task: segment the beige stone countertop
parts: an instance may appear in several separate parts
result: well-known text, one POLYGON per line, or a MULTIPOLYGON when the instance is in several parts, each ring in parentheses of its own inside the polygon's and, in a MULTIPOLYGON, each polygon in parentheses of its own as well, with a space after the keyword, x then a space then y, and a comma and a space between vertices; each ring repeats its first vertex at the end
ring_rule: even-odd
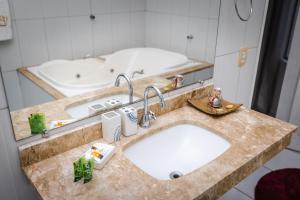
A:
MULTIPOLYGON (((56 120, 63 120, 72 119, 65 110, 73 106, 76 106, 85 103, 107 96, 118 94, 128 94, 128 90, 127 85, 122 84, 121 87, 115 87, 113 86, 86 93, 72 97, 68 97, 45 103, 15 111, 11 112, 12 123, 16 140, 24 139, 31 136, 30 125, 29 127, 28 118, 30 114, 40 112, 45 113, 46 125, 49 130, 51 121, 56 120)), ((164 87, 171 83, 171 81, 161 77, 150 77, 142 79, 133 81, 134 95, 140 98, 143 98, 144 89, 151 84, 155 85, 160 88, 164 87)))
MULTIPOLYGON (((287 123, 254 111, 248 110, 242 107, 237 111, 228 115, 220 117, 214 117, 204 114, 189 106, 186 106, 181 108, 160 116, 152 124, 151 129, 139 129, 139 134, 129 137, 122 137, 120 142, 116 142, 117 152, 102 170, 94 170, 94 176, 92 181, 86 184, 81 182, 73 183, 73 161, 77 160, 93 143, 87 144, 31 165, 24 167, 24 172, 35 187, 42 199, 48 200, 53 199, 73 199, 106 200, 120 199, 124 200, 159 199, 165 200, 166 199, 174 200, 187 199, 215 199, 220 196, 256 169, 265 163, 289 144, 292 133, 296 130, 296 126, 287 123), (160 130, 181 123, 188 123, 200 126, 209 129, 230 142, 231 147, 220 156, 215 159, 204 166, 175 180, 159 180, 150 176, 137 167, 123 155, 122 150, 137 141, 160 130)), ((103 139, 95 142, 103 142, 103 139)))
MULTIPOLYGON (((54 88, 33 74, 25 68, 20 68, 19 71, 21 73, 57 99, 53 101, 22 109, 11 112, 11 116, 15 137, 16 140, 20 140, 31 136, 31 133, 28 121, 29 114, 40 112, 45 113, 46 119, 46 125, 49 130, 51 121, 58 120, 63 120, 72 119, 65 110, 70 107, 82 104, 103 97, 121 93, 128 93, 128 88, 126 84, 121 87, 115 87, 113 86, 104 88, 72 97, 65 97, 61 94, 54 88)), ((213 67, 213 64, 202 61, 201 60, 201 64, 176 70, 158 75, 147 77, 140 79, 132 81, 134 91, 134 95, 140 98, 143 98, 145 88, 149 85, 154 85, 161 89, 162 89, 172 82, 168 79, 178 74, 183 74, 201 70, 213 67)))

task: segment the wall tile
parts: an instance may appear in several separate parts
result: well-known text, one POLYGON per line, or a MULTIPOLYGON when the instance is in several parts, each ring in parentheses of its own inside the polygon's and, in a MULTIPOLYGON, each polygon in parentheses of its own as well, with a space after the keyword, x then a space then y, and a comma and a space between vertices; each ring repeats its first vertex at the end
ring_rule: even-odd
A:
POLYGON ((4 135, 7 134, 2 128, 8 125, 3 122, 9 122, 9 120, 3 118, 5 117, 6 118, 10 116, 8 115, 2 115, 3 111, 4 110, 0 110, 0 138, 0 158, 1 162, 0 175, 0 199, 6 199, 17 200, 17 192, 14 184, 14 180, 10 177, 13 177, 13 172, 9 163, 11 158, 9 156, 8 151, 6 147, 6 139, 4 135))
POLYGON ((126 48, 129 48, 131 44, 131 38, 130 17, 131 17, 129 13, 120 13, 116 14, 113 14, 112 17, 112 23, 113 45, 113 51, 115 51, 126 48))
POLYGON ((191 0, 172 0, 170 3, 171 8, 171 12, 176 15, 182 15, 186 16, 188 15, 190 6, 189 7, 190 1, 191 0))
POLYGON ((206 54, 205 59, 207 62, 214 63, 215 58, 216 46, 217 31, 218 27, 218 20, 213 19, 209 19, 208 22, 207 36, 206 43, 206 48, 205 52, 206 54))
POLYGON ((89 15, 91 11, 89 1, 85 0, 68 0, 68 4, 69 16, 74 16, 89 15))
POLYGON ((16 22, 18 33, 19 40, 20 44, 21 56, 23 61, 23 65, 26 66, 35 65, 40 64, 48 60, 48 56, 46 40, 44 25, 44 21, 39 19, 35 20, 26 20, 18 21, 16 22))
POLYGON ((219 13, 221 0, 210 0, 209 16, 210 19, 218 19, 219 17, 219 13))
POLYGON ((237 89, 236 86, 238 85, 239 71, 237 64, 238 56, 237 52, 236 53, 230 54, 223 56, 217 57, 215 61, 214 72, 214 85, 217 87, 221 87, 223 92, 223 97, 228 100, 231 101, 235 102, 236 100, 236 93, 237 89))
POLYGON ((146 0, 146 10, 149 11, 156 11, 157 10, 157 6, 158 0, 146 0))
POLYGON ((182 16, 174 16, 176 15, 172 16, 171 25, 171 44, 170 49, 171 49, 176 52, 179 52, 185 54, 187 46, 188 25, 189 22, 188 17, 182 16))
POLYGON ((131 27, 132 45, 134 47, 140 47, 145 46, 145 13, 143 12, 134 12, 136 13, 131 13, 131 27))
POLYGON ((28 19, 37 18, 41 18, 43 17, 42 0, 11 0, 13 1, 14 15, 16 19, 28 19))
POLYGON ((111 0, 111 6, 112 12, 129 12, 131 9, 131 0, 111 0))
MULTIPOLYGON (((242 22, 238 17, 235 11, 234 4, 234 0, 230 0, 228 1, 222 1, 219 21, 216 56, 216 63, 220 60, 230 60, 230 57, 236 54, 236 61, 232 60, 232 66, 229 68, 221 70, 221 62, 219 67, 215 67, 214 82, 218 84, 218 86, 225 88, 223 95, 228 97, 232 100, 243 103, 246 107, 250 107, 252 96, 252 87, 255 81, 257 54, 257 48, 259 45, 259 40, 261 32, 261 24, 262 26, 265 7, 265 1, 254 0, 254 12, 249 22, 242 22), (238 53, 241 47, 251 47, 248 53, 248 57, 246 65, 241 68, 237 66, 238 53), (235 76, 239 78, 236 80, 235 76), (227 77, 232 77, 232 79, 227 77)), ((238 1, 238 6, 241 16, 247 16, 250 5, 250 1, 238 1)))
POLYGON ((253 3, 253 14, 249 21, 248 20, 246 28, 244 45, 246 47, 258 47, 260 37, 264 14, 265 6, 265 0, 254 0, 253 3))
POLYGON ((106 14, 111 12, 111 0, 91 0, 91 9, 93 14, 102 14, 106 13, 106 14))
MULTIPOLYGON (((299 151, 300 151, 300 132, 299 128, 298 128, 294 134, 292 136, 291 142, 289 146, 289 148, 299 151)), ((294 123, 293 121, 293 124, 297 124, 298 126, 299 127, 299 123, 294 123)), ((298 121, 300 118, 297 118, 298 121)))
POLYGON ((94 54, 93 53, 92 37, 92 33, 90 19, 86 16, 82 16, 78 17, 71 17, 70 20, 71 35, 73 54, 73 58, 82 58, 89 54, 90 55, 94 54))
POLYGON ((233 0, 224 1, 227 3, 222 3, 220 12, 220 16, 218 34, 216 56, 224 55, 230 53, 238 51, 242 46, 243 44, 245 31, 246 27, 246 23, 241 21, 236 14, 234 7, 234 0, 233 0))
POLYGON ((3 77, 4 85, 8 102, 9 108, 11 111, 23 108, 24 107, 22 94, 21 91, 19 79, 17 72, 18 71, 11 71, 7 72, 3 72, 3 77))
POLYGON ((145 11, 146 7, 146 0, 131 0, 131 11, 145 11))
POLYGON ((237 95, 238 99, 237 99, 239 103, 243 103, 247 108, 251 108, 250 101, 251 97, 252 99, 252 88, 255 76, 255 72, 256 66, 255 68, 257 56, 257 49, 255 48, 253 49, 249 49, 246 63, 243 67, 239 67, 240 72, 239 73, 239 82, 237 86, 237 95))
POLYGON ((51 18, 45 20, 46 30, 47 39, 49 52, 49 58, 50 60, 55 59, 71 59, 72 57, 72 48, 71 43, 69 22, 68 18, 51 18))
POLYGON ((68 7, 67 0, 42 0, 43 11, 44 13, 44 17, 55 17, 68 16, 68 7))
POLYGON ((112 51, 112 34, 111 19, 111 15, 109 14, 106 14, 102 15, 96 15, 96 19, 93 23, 93 38, 94 48, 94 52, 96 56, 111 53, 112 51))
POLYGON ((145 42, 146 46, 161 48, 186 54, 188 57, 196 59, 205 60, 214 63, 215 56, 216 36, 218 25, 218 20, 220 0, 175 0, 147 0, 146 9, 146 33, 145 42), (187 41, 186 36, 193 33, 194 39, 187 41), (209 17, 209 12, 213 13, 209 17), (212 19, 217 16, 217 19, 212 19))
POLYGON ((170 47, 170 41, 171 23, 171 19, 170 15, 157 13, 147 13, 146 20, 147 27, 146 30, 146 42, 147 46, 161 48, 165 49, 169 49, 170 47))
POLYGON ((5 109, 0 111, 0 149, 1 147, 0 154, 1 160, 0 177, 1 175, 0 184, 0 190, 4 188, 8 189, 7 186, 9 186, 11 181, 13 182, 14 188, 9 188, 11 189, 4 192, 8 194, 3 194, 3 192, 0 192, 0 199, 7 199, 11 200, 16 199, 28 199, 33 200, 38 199, 39 195, 37 194, 36 190, 34 190, 32 185, 25 176, 20 166, 19 156, 18 151, 18 143, 15 142, 14 136, 11 124, 9 110, 5 109), (8 196, 8 198, 2 198, 3 195, 8 196), (5 169, 4 165, 9 167, 9 169, 5 169), (5 160, 5 158, 6 157, 9 159, 5 160))
POLYGON ((162 12, 165 14, 167 13, 171 13, 172 11, 172 0, 158 0, 157 2, 157 6, 155 11, 162 12))
POLYGON ((19 73, 18 74, 19 82, 22 95, 23 105, 25 107, 30 107, 36 105, 37 105, 55 100, 51 95, 37 85, 33 83, 33 82, 23 75, 19 73))
MULTIPOLYGON (((156 14, 150 12, 146 12, 146 17, 145 15, 146 23, 146 27, 145 36, 146 42, 145 40, 146 46, 154 47, 155 39, 154 35, 155 31, 154 32, 155 28, 155 23, 156 25, 155 16, 156 14)), ((148 2, 150 0, 146 1, 148 2)))
POLYGON ((205 18, 208 18, 210 13, 210 4, 211 0, 191 0, 190 3, 190 16, 205 18))
MULTIPOLYGON (((300 82, 298 79, 298 84, 297 84, 295 93, 294 98, 294 99, 291 109, 290 118, 290 122, 298 125, 299 127, 300 123, 300 111, 299 113, 300 107, 300 82)), ((299 69, 300 67, 299 63, 298 62, 298 66, 296 63, 296 67, 297 65, 299 69)), ((298 134, 299 132, 300 130, 298 130, 298 134)), ((299 148, 300 150, 300 145, 299 148)), ((299 62, 299 59, 298 61, 299 62)), ((299 141, 300 143, 300 140, 299 141)))
POLYGON ((2 71, 7 71, 14 70, 22 65, 18 40, 17 35, 16 25, 14 21, 12 26, 13 30, 13 39, 8 41, 4 41, 0 42, 0 64, 2 68, 2 71))
POLYGON ((14 3, 13 1, 15 0, 8 0, 9 7, 10 11, 11 18, 14 19, 15 19, 14 3))
POLYGON ((200 60, 205 60, 205 54, 206 46, 205 48, 206 43, 208 24, 208 19, 204 19, 196 17, 191 17, 190 20, 189 25, 189 29, 188 34, 192 34, 194 37, 193 39, 188 41, 187 54, 189 58, 192 58, 200 60))
POLYGON ((3 84, 2 76, 0 73, 0 109, 6 108, 7 106, 6 98, 3 84))

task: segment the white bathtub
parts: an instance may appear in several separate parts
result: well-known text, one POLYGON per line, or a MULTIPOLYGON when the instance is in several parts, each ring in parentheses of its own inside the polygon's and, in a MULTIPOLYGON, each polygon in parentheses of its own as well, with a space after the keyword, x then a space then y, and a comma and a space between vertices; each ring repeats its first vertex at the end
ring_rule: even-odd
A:
POLYGON ((107 86, 112 84, 119 73, 124 73, 131 77, 133 72, 143 70, 145 74, 141 75, 136 73, 135 78, 140 78, 178 69, 180 67, 186 66, 189 62, 188 58, 184 55, 164 50, 152 48, 133 48, 119 51, 109 55, 100 56, 99 58, 92 58, 76 60, 56 60, 47 62, 39 66, 29 68, 29 70, 47 82, 61 92, 67 96, 71 96, 107 86))

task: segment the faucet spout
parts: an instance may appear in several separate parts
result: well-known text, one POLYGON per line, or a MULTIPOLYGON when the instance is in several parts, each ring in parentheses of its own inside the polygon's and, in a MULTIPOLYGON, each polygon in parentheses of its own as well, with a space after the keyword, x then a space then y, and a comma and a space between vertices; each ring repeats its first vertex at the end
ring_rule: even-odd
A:
POLYGON ((133 103, 133 88, 132 83, 129 77, 122 73, 118 75, 115 82, 115 86, 118 87, 120 86, 120 80, 122 77, 126 80, 128 87, 129 99, 129 103, 133 103))
POLYGON ((140 126, 144 128, 149 128, 151 126, 150 121, 156 119, 155 113, 153 113, 150 109, 149 111, 148 105, 149 91, 151 90, 155 91, 158 96, 160 100, 160 107, 163 108, 164 108, 166 104, 164 100, 164 98, 161 92, 157 87, 151 85, 147 87, 146 88, 144 92, 144 114, 141 121, 140 126))

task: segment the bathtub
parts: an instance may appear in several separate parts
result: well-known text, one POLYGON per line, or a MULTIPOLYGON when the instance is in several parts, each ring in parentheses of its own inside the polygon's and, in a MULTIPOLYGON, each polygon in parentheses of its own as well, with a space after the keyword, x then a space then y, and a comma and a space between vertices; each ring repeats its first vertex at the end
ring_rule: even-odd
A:
POLYGON ((130 49, 121 50, 109 55, 104 55, 97 58, 91 58, 76 60, 56 60, 47 62, 39 66, 27 68, 33 73, 67 96, 72 96, 97 89, 112 85, 115 79, 119 73, 124 73, 130 77, 131 77, 135 71, 143 70, 144 74, 135 74, 134 79, 137 79, 170 71, 175 70, 186 65, 191 61, 184 55, 160 49, 152 48, 132 48, 130 49))

